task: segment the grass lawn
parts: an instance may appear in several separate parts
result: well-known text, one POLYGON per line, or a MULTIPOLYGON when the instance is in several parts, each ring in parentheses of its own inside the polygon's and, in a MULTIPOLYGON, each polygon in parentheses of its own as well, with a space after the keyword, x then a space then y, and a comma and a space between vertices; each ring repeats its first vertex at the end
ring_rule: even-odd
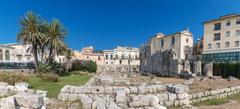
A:
POLYGON ((199 103, 194 103, 191 105, 196 106, 206 106, 217 105, 224 104, 229 102, 228 99, 229 98, 220 98, 216 99, 218 98, 212 98, 214 99, 209 99, 199 103))
POLYGON ((87 75, 69 75, 71 76, 67 76, 59 77, 59 82, 51 82, 43 81, 40 79, 35 77, 31 77, 29 81, 27 82, 29 83, 31 88, 34 89, 42 90, 47 91, 48 91, 48 97, 52 98, 56 98, 60 91, 63 86, 68 85, 74 85, 78 86, 83 85, 89 80, 91 76, 87 75))

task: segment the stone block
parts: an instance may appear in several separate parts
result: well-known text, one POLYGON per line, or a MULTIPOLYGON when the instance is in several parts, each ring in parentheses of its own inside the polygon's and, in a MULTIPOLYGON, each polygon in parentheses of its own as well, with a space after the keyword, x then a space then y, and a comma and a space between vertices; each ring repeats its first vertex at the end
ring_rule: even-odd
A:
POLYGON ((181 100, 184 99, 188 98, 188 93, 184 93, 182 94, 177 94, 177 99, 181 100))
POLYGON ((168 94, 167 93, 164 93, 160 94, 155 95, 158 97, 159 101, 168 101, 168 94))
POLYGON ((159 101, 157 97, 153 95, 136 95, 138 96, 133 96, 132 99, 133 100, 129 102, 129 104, 131 108, 136 107, 140 107, 151 106, 158 105, 159 101))
POLYGON ((28 89, 29 84, 25 82, 20 82, 22 83, 16 83, 15 86, 15 90, 18 92, 27 91, 28 89))
POLYGON ((44 103, 44 98, 41 96, 34 94, 16 94, 18 95, 14 95, 16 103, 20 106, 22 107, 29 108, 37 109, 42 107, 44 103))
POLYGON ((130 91, 131 94, 137 94, 138 92, 138 87, 128 87, 130 91))
POLYGON ((177 99, 177 95, 173 93, 168 93, 168 100, 171 101, 176 100, 177 99))
POLYGON ((15 109, 16 108, 15 105, 15 101, 13 96, 9 96, 11 97, 3 98, 0 100, 0 109, 15 109))

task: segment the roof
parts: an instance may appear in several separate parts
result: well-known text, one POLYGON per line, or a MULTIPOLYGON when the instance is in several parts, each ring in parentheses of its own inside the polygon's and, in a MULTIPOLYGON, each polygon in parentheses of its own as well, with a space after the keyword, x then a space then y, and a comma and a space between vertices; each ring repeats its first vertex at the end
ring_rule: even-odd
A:
POLYGON ((240 16, 240 14, 235 13, 233 14, 229 14, 218 17, 220 18, 209 20, 202 23, 207 23, 220 20, 234 17, 240 16))
POLYGON ((0 44, 0 48, 7 48, 14 49, 14 48, 7 45, 0 44))

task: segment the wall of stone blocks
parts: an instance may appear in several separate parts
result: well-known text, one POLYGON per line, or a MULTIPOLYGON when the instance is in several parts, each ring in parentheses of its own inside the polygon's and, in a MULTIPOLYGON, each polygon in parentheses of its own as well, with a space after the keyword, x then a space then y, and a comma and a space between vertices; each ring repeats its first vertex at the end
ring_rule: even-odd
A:
POLYGON ((94 109, 97 107, 101 109, 113 109, 129 108, 133 109, 141 107, 147 108, 150 107, 173 106, 185 105, 189 105, 188 92, 187 94, 188 88, 182 85, 174 85, 170 84, 166 85, 160 84, 150 84, 148 85, 133 86, 119 87, 115 87, 93 86, 89 87, 79 86, 81 87, 73 86, 66 86, 62 88, 61 92, 58 97, 59 100, 64 101, 74 101, 79 100, 83 102, 83 105, 84 109, 94 109))
POLYGON ((202 92, 191 94, 189 94, 189 98, 191 103, 195 103, 204 101, 209 99, 218 98, 223 98, 231 95, 236 94, 240 92, 240 86, 234 86, 236 87, 225 88, 219 89, 208 91, 202 92))

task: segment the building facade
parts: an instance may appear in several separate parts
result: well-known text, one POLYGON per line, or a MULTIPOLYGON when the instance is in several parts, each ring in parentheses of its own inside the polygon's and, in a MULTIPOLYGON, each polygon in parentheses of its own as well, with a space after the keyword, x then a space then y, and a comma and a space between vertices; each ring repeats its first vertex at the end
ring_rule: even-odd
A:
POLYGON ((77 51, 74 51, 75 58, 81 60, 90 60, 94 61, 97 65, 104 65, 104 54, 100 51, 95 51, 93 47, 91 46, 87 47, 82 48, 81 52, 77 51))
POLYGON ((139 50, 138 48, 128 47, 122 47, 118 46, 112 50, 104 50, 103 53, 104 51, 105 65, 134 65, 138 66, 140 65, 139 50))
POLYGON ((222 16, 217 19, 212 20, 204 22, 204 40, 203 45, 204 43, 203 52, 203 61, 206 62, 212 61, 215 62, 235 61, 239 61, 240 59, 240 14, 230 14, 232 15, 228 15, 222 16))
POLYGON ((14 49, 13 51, 14 47, 13 49, 12 47, 0 44, 0 62, 9 62, 13 61, 14 53, 13 54, 14 49))
POLYGON ((193 37, 192 33, 188 30, 184 30, 173 34, 167 35, 165 35, 161 33, 159 33, 150 38, 147 42, 147 43, 142 46, 140 50, 141 55, 140 56, 140 60, 141 62, 140 67, 140 71, 144 73, 153 73, 161 75, 169 76, 170 75, 178 74, 182 71, 185 71, 190 72, 189 67, 189 62, 185 62, 185 60, 192 59, 193 43, 193 37), (184 67, 180 66, 184 65, 184 67))

